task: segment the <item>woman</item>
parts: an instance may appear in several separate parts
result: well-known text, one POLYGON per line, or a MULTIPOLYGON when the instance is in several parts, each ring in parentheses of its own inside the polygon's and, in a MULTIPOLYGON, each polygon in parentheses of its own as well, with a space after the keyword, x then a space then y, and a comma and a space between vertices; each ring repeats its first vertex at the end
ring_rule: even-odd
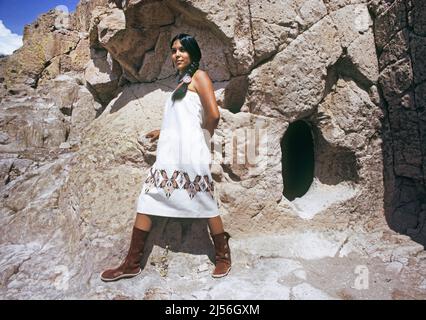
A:
POLYGON ((175 36, 170 43, 172 61, 177 70, 178 86, 165 104, 161 130, 153 130, 145 136, 153 141, 159 139, 157 149, 157 157, 155 162, 150 168, 138 200, 136 220, 134 224, 130 246, 127 256, 119 267, 104 271, 101 275, 102 281, 113 281, 123 278, 129 278, 140 274, 141 270, 140 264, 146 239, 151 229, 152 224, 150 215, 187 218, 207 218, 210 231, 215 247, 215 268, 211 276, 216 278, 226 276, 231 268, 231 256, 228 242, 230 235, 224 231, 222 222, 214 195, 214 183, 211 176, 210 167, 210 140, 219 121, 220 116, 211 80, 206 72, 198 69, 201 53, 195 38, 187 34, 182 33, 175 36))

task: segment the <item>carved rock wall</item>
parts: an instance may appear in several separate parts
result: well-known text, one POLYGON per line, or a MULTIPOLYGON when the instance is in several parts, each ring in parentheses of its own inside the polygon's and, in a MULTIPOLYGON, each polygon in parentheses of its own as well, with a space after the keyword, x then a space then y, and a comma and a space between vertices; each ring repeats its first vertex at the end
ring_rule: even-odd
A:
POLYGON ((425 72, 426 64, 426 4, 422 1, 402 1, 376 1, 371 4, 372 10, 375 14, 375 37, 379 61, 380 74, 379 83, 383 99, 383 105, 386 115, 384 124, 385 196, 385 210, 387 219, 390 226, 397 231, 407 234, 420 243, 426 244, 426 192, 425 188, 426 168, 426 139, 425 84, 426 76, 425 72))

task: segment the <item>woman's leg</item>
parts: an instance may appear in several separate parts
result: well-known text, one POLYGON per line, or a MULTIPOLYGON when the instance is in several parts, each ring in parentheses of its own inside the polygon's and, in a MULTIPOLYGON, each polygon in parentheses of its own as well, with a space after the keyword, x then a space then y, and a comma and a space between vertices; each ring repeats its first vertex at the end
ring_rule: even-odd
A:
POLYGON ((146 240, 151 229, 152 223, 150 217, 144 214, 138 213, 134 224, 129 249, 126 257, 119 267, 112 269, 105 270, 101 275, 101 279, 106 282, 118 280, 122 278, 128 278, 133 277, 141 273, 140 261, 141 261, 146 240))
POLYGON ((215 216, 217 217, 210 218, 208 219, 208 223, 210 231, 211 234, 214 235, 219 234, 224 232, 224 229, 222 220, 220 216, 215 216))
POLYGON ((147 215, 142 213, 137 213, 137 214, 134 225, 136 228, 142 230, 150 232, 152 224, 151 218, 147 215))
POLYGON ((224 231, 222 220, 220 216, 216 216, 208 219, 208 223, 214 244, 215 248, 215 269, 212 274, 213 277, 217 278, 225 276, 228 274, 231 268, 231 254, 228 241, 230 237, 228 233, 224 231))

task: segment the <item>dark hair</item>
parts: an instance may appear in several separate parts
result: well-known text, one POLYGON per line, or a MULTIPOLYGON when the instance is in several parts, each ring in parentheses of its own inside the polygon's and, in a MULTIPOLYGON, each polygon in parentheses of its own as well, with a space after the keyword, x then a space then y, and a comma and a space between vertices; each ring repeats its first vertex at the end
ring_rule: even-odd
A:
MULTIPOLYGON (((185 75, 189 75, 191 78, 199 66, 199 62, 201 59, 201 52, 197 42, 193 36, 184 33, 180 33, 174 37, 171 41, 170 45, 170 49, 172 49, 173 44, 176 40, 180 41, 182 46, 183 46, 190 56, 191 62, 188 67, 184 70, 180 76, 179 75, 179 71, 178 69, 175 75, 179 77, 177 82, 179 83, 185 75)), ((173 92, 172 97, 172 101, 175 101, 177 99, 182 99, 186 94, 188 87, 188 83, 183 83, 178 89, 173 92)))

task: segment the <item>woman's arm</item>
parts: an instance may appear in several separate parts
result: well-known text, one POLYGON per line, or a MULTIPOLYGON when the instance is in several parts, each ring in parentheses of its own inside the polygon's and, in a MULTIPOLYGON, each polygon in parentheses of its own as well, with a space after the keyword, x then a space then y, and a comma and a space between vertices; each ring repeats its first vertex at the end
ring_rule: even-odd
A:
POLYGON ((213 136, 214 130, 217 126, 220 119, 220 115, 215 96, 214 91, 213 84, 207 72, 202 70, 198 70, 194 75, 194 86, 198 93, 204 110, 205 116, 205 129, 207 129, 211 137, 213 136))

